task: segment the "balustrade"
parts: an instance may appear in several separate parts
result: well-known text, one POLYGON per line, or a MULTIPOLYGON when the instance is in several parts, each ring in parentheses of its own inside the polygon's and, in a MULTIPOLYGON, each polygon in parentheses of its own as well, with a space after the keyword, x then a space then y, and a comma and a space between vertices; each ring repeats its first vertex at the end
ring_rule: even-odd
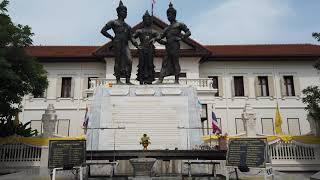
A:
MULTIPOLYGON (((183 85, 190 85, 194 87, 202 89, 213 90, 212 83, 212 79, 208 78, 189 79, 185 78, 180 78, 180 84, 183 85)), ((90 89, 94 89, 97 87, 102 86, 106 86, 110 83, 112 84, 116 84, 116 79, 94 78, 96 79, 92 79, 90 83, 90 89)), ((172 84, 174 83, 174 79, 164 79, 163 82, 165 84, 172 84)), ((139 81, 132 79, 131 82, 136 85, 139 85, 139 81)), ((121 80, 124 81, 124 80, 125 79, 121 80)))

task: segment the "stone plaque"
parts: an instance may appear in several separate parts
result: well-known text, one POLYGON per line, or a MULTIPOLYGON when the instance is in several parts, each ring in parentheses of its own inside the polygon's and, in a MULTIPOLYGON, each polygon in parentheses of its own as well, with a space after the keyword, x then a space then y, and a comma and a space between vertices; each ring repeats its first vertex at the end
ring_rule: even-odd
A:
POLYGON ((227 166, 253 167, 264 168, 265 166, 267 154, 266 151, 267 144, 267 140, 264 138, 240 138, 238 139, 230 139, 229 144, 227 155, 227 166))
POLYGON ((86 156, 86 141, 84 140, 50 140, 49 145, 49 154, 48 167, 51 168, 62 168, 60 167, 67 168, 71 168, 77 166, 81 166, 84 162, 85 164, 86 156))

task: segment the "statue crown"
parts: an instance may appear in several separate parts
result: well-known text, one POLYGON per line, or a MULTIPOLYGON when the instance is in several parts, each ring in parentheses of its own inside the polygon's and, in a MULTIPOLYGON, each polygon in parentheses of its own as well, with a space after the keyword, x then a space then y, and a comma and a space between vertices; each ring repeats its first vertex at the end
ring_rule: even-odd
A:
POLYGON ((176 14, 177 12, 175 8, 174 8, 172 3, 170 1, 169 6, 169 7, 167 11, 167 14, 170 13, 176 14))
POLYGON ((148 9, 143 16, 143 20, 145 18, 151 17, 151 16, 148 11, 148 9))
POLYGON ((127 9, 126 5, 125 7, 122 1, 120 0, 119 5, 116 10, 118 11, 116 12, 119 12, 123 10, 127 10, 127 9))

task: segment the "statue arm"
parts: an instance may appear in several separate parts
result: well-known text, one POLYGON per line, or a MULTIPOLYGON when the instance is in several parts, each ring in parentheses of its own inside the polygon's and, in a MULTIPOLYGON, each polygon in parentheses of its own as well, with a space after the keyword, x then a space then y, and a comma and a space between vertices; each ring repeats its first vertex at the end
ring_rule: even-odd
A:
POLYGON ((139 28, 135 33, 132 34, 134 35, 132 35, 134 39, 136 39, 140 36, 141 32, 139 28))
POLYGON ((157 40, 160 39, 160 34, 159 33, 155 31, 155 32, 152 33, 152 38, 149 42, 152 44, 154 44, 155 41, 159 41, 157 40))
POLYGON ((109 31, 112 27, 113 23, 113 21, 108 22, 103 28, 102 27, 101 33, 106 37, 112 40, 115 38, 110 34, 108 33, 108 29, 109 31))
POLYGON ((129 38, 132 44, 138 49, 139 49, 139 45, 138 45, 137 41, 134 40, 134 36, 132 32, 131 28, 129 28, 129 38))
POLYGON ((185 39, 191 36, 191 32, 187 26, 185 24, 181 23, 181 29, 184 33, 182 37, 182 39, 185 39))
POLYGON ((166 45, 167 43, 168 42, 163 40, 166 36, 167 32, 167 28, 166 28, 163 33, 159 34, 156 40, 157 42, 163 45, 166 45))

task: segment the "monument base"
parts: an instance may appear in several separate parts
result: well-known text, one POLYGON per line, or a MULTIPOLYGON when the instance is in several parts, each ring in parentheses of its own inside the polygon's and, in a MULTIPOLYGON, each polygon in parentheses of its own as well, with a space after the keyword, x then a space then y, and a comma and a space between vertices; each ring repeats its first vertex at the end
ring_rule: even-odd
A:
POLYGON ((133 166, 134 172, 134 178, 137 179, 143 179, 143 180, 147 179, 151 179, 151 171, 153 166, 156 161, 156 159, 152 158, 134 158, 136 159, 131 159, 129 160, 132 166, 133 166))
POLYGON ((133 85, 129 86, 125 85, 116 85, 112 87, 98 87, 95 91, 91 107, 89 123, 87 150, 138 150, 143 148, 139 143, 143 134, 147 134, 150 137, 151 143, 147 149, 153 150, 158 149, 190 149, 196 145, 202 144, 200 129, 201 125, 198 101, 196 90, 194 87, 182 85, 133 85), (120 127, 125 129, 116 129, 120 127))

